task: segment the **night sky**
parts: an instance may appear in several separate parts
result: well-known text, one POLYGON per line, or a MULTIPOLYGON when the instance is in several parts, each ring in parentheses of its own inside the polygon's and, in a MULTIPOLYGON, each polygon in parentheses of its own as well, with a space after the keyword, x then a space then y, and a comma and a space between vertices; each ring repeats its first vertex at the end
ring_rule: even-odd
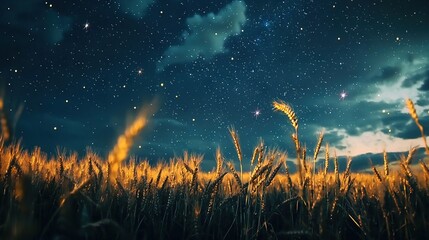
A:
POLYGON ((326 139, 339 156, 379 153, 385 148, 391 152, 408 151, 411 146, 422 145, 420 132, 407 113, 404 103, 406 97, 413 99, 423 125, 429 127, 429 4, 424 0, 271 1, 248 0, 244 1, 114 0, 87 0, 65 1, 18 0, 0 2, 0 87, 5 100, 5 110, 12 120, 15 139, 21 139, 23 147, 30 150, 37 146, 49 154, 55 154, 57 147, 84 154, 88 147, 101 156, 105 157, 127 125, 143 106, 156 98, 160 100, 158 109, 136 143, 131 155, 152 161, 179 156, 186 150, 192 153, 204 154, 207 167, 213 163, 216 148, 220 147, 227 159, 237 159, 227 127, 234 126, 239 135, 245 159, 251 157, 253 147, 262 139, 269 146, 288 151, 294 157, 293 144, 290 136, 294 131, 286 116, 272 110, 271 101, 281 99, 292 105, 299 119, 299 136, 309 149, 313 149, 319 132, 324 129, 326 139))

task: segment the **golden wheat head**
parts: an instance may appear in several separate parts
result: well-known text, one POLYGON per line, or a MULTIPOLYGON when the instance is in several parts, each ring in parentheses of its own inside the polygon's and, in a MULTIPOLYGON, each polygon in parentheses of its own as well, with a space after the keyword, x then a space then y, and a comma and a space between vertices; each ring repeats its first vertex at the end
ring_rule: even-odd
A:
POLYGON ((406 107, 407 107, 412 118, 415 122, 421 133, 425 147, 426 154, 429 155, 429 147, 427 143, 426 137, 425 135, 423 126, 420 124, 418 116, 413 102, 411 99, 407 98, 406 101, 406 107))
POLYGON ((235 148, 237 152, 238 158, 241 163, 242 159, 242 153, 238 135, 235 129, 232 126, 228 128, 228 129, 232 138, 235 148))
POLYGON ((410 114, 414 121, 418 122, 418 116, 416 112, 416 110, 414 104, 412 100, 408 98, 407 100, 406 98, 406 106, 408 109, 410 114))
POLYGON ((273 108, 275 111, 279 111, 287 115, 292 125, 295 129, 297 132, 298 126, 298 118, 297 118, 295 113, 290 105, 281 100, 276 100, 278 101, 273 101, 272 106, 273 104, 273 108))
POLYGON ((110 183, 114 183, 118 174, 120 164, 125 160, 127 156, 133 145, 136 138, 147 124, 150 117, 153 113, 155 109, 154 105, 157 105, 156 98, 153 103, 149 106, 145 106, 140 112, 134 120, 131 125, 129 125, 123 134, 117 139, 117 143, 110 152, 108 156, 108 161, 110 165, 109 172, 110 183))

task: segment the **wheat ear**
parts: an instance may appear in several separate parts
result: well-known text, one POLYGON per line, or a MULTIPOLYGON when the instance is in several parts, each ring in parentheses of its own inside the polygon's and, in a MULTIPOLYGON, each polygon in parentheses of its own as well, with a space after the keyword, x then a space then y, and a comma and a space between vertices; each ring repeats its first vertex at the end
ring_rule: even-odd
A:
POLYGON ((234 145, 237 153, 240 165, 240 176, 242 182, 243 178, 242 172, 243 174, 242 165, 242 153, 238 135, 236 131, 233 127, 228 128, 228 129, 233 140, 234 145))
POLYGON ((298 126, 298 118, 297 118, 295 113, 290 105, 281 100, 276 100, 278 101, 273 101, 273 108, 275 111, 279 111, 285 113, 283 114, 287 115, 290 121, 296 132, 297 132, 298 126))
POLYGON ((384 148, 383 154, 384 170, 384 171, 386 178, 389 174, 389 165, 388 167, 389 162, 387 153, 385 149, 384 148))
POLYGON ((413 102, 411 99, 407 98, 406 101, 406 107, 407 107, 412 118, 415 122, 419 129, 421 133, 425 147, 426 154, 429 155, 429 148, 427 144, 426 137, 424 133, 424 129, 422 125, 420 124, 418 116, 413 102))

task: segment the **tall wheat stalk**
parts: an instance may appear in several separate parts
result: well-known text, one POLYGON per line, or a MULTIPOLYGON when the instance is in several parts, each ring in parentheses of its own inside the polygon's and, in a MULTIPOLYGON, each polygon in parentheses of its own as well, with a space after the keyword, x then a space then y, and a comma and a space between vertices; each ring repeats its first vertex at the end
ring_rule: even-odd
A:
POLYGON ((407 107, 412 118, 415 122, 421 133, 425 147, 426 154, 429 155, 429 146, 428 148, 426 137, 424 133, 424 129, 422 125, 420 124, 419 120, 414 104, 412 100, 408 98, 407 100, 406 98, 406 107, 407 107))
POLYGON ((292 134, 292 138, 295 144, 297 161, 298 170, 299 176, 299 181, 301 186, 303 183, 303 168, 301 160, 301 148, 300 143, 298 137, 298 119, 293 109, 290 105, 285 102, 281 100, 277 100, 272 102, 273 108, 275 111, 279 111, 286 115, 289 119, 291 124, 295 131, 295 132, 296 133, 292 134))
POLYGON ((243 175, 242 158, 242 153, 238 135, 236 131, 233 127, 229 127, 228 129, 232 138, 237 154, 239 160, 240 166, 240 178, 242 182, 243 180, 243 175))
POLYGON ((132 123, 118 139, 116 144, 110 152, 108 156, 108 161, 110 165, 108 174, 110 183, 115 183, 118 173, 120 165, 126 158, 130 150, 133 145, 136 138, 147 124, 149 119, 153 113, 157 105, 156 99, 150 106, 145 106, 140 112, 137 116, 132 123))
POLYGON ((279 111, 285 114, 289 119, 291 123, 291 124, 295 130, 295 135, 297 135, 298 127, 298 119, 294 111, 290 105, 281 100, 276 100, 278 101, 273 101, 272 106, 273 104, 273 108, 275 111, 279 111))

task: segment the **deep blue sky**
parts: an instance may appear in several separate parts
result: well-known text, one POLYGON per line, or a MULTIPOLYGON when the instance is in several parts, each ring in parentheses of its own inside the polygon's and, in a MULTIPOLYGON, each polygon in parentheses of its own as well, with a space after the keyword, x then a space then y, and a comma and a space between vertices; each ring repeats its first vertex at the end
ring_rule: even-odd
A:
POLYGON ((22 104, 24 109, 17 122, 14 134, 29 149, 40 145, 45 152, 55 153, 57 146, 82 153, 89 147, 102 156, 106 156, 118 137, 141 106, 156 97, 160 99, 160 108, 140 137, 132 154, 155 161, 162 158, 166 160, 186 150, 205 155, 209 166, 218 145, 224 152, 227 158, 234 159, 233 145, 226 127, 233 126, 237 129, 245 156, 249 158, 260 137, 269 146, 287 150, 293 155, 290 135, 293 131, 286 117, 272 111, 271 102, 280 98, 294 107, 300 122, 299 131, 301 139, 310 149, 314 147, 318 132, 325 128, 326 139, 340 155, 355 155, 381 152, 385 146, 388 151, 405 151, 415 144, 421 144, 418 130, 408 116, 403 103, 407 96, 415 101, 423 124, 429 127, 429 5, 425 0, 353 1, 249 1, 108 0, 104 1, 65 1, 17 0, 0 3, 0 82, 3 89, 7 112, 12 117, 22 104))

